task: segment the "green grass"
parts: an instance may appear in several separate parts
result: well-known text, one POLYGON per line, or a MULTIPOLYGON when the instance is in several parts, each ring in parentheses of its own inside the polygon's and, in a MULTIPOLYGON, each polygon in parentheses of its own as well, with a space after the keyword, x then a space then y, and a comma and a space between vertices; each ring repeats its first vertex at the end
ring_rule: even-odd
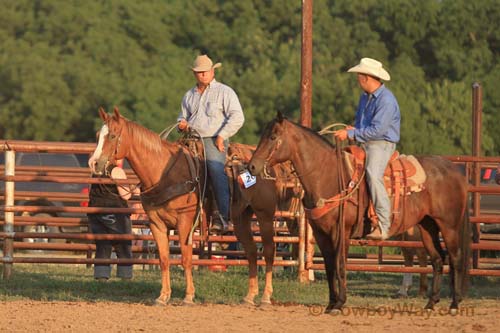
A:
MULTIPOLYGON (((0 301, 25 300, 60 301, 70 301, 144 303, 149 304, 160 294, 160 270, 134 270, 134 279, 130 281, 119 280, 115 278, 103 283, 93 280, 93 270, 81 266, 16 264, 13 268, 13 274, 10 280, 0 280, 0 301)), ((193 272, 196 290, 196 301, 202 303, 238 304, 245 295, 247 288, 247 267, 229 267, 226 273, 217 273, 202 269, 193 272)), ((371 304, 387 304, 400 301, 391 299, 401 283, 401 274, 350 272, 348 276, 348 303, 352 306, 371 304)), ((282 304, 326 304, 328 299, 328 289, 324 272, 316 272, 316 281, 303 285, 296 280, 296 271, 279 269, 275 274, 273 301, 282 304)), ((477 300, 488 299, 500 299, 499 279, 491 277, 474 277, 468 298, 477 300)), ((174 302, 180 301, 184 295, 185 284, 182 270, 178 266, 171 269, 172 297, 174 302)), ((449 297, 448 278, 444 277, 441 295, 445 298, 449 297)), ((261 293, 263 288, 264 275, 259 273, 261 293)), ((425 304, 425 300, 420 299, 415 301, 425 304)), ((0 266, 0 274, 3 274, 3 266, 0 266)), ((448 304, 449 300, 443 300, 443 304, 448 304)), ((413 283, 418 283, 418 277, 413 283)))

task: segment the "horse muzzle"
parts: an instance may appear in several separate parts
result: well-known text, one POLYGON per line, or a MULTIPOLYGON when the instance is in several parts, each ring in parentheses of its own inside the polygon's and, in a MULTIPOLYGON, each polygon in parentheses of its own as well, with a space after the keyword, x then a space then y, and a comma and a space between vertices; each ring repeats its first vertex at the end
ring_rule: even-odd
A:
POLYGON ((109 162, 108 160, 104 160, 98 159, 91 167, 91 172, 96 175, 101 176, 105 175, 106 171, 107 166, 108 168, 109 162))
POLYGON ((264 164, 265 164, 263 160, 256 160, 252 159, 248 165, 248 169, 252 176, 256 176, 260 174, 263 170, 264 168, 264 164))

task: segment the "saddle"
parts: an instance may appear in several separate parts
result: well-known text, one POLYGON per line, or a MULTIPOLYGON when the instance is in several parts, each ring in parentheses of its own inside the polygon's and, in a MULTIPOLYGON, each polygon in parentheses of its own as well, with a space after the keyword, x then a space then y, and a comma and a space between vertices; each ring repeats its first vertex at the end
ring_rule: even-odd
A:
MULTIPOLYGON (((395 151, 389 161, 384 173, 384 184, 390 198, 392 206, 392 213, 391 234, 402 232, 405 229, 401 222, 401 218, 403 215, 407 196, 413 193, 423 191, 426 179, 426 175, 421 165, 415 157, 411 155, 400 155, 398 151, 395 151)), ((364 150, 360 147, 356 146, 348 146, 343 151, 344 163, 353 183, 358 183, 364 172, 366 155, 364 150)), ((369 207, 368 216, 371 222, 372 227, 376 227, 378 221, 372 200, 369 198, 369 207)))
MULTIPOLYGON (((256 148, 255 146, 237 143, 231 143, 230 142, 225 166, 226 170, 226 173, 232 182, 230 180, 231 194, 231 198, 233 198, 234 189, 232 185, 236 184, 244 189, 244 185, 239 177, 243 173, 247 170, 247 166, 251 159, 256 148)), ((266 178, 274 180, 279 195, 282 197, 286 196, 285 192, 292 187, 294 194, 298 195, 302 193, 302 188, 298 179, 295 175, 292 175, 293 169, 290 162, 276 164, 269 170, 270 174, 266 178), (291 180, 291 182, 287 182, 287 180, 291 180)))
MULTIPOLYGON (((190 152, 187 147, 181 144, 171 158, 161 177, 159 182, 149 188, 145 188, 141 186, 141 201, 144 206, 154 207, 158 207, 175 198, 188 193, 195 191, 199 184, 199 180, 200 160, 197 156, 193 156, 190 152), (191 178, 184 181, 176 179, 177 177, 174 170, 175 168, 183 160, 185 160, 188 166, 190 177, 191 178)), ((187 202, 185 208, 190 209, 197 204, 194 202, 187 202)))

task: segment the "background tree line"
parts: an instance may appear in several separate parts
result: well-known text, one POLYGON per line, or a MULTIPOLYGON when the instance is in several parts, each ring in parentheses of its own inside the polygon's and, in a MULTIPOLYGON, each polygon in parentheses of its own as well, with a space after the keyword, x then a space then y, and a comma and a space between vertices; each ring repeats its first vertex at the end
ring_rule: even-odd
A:
MULTIPOLYGON (((95 130, 101 125, 97 110, 100 105, 110 110, 115 104, 128 117, 157 132, 173 124, 177 116, 182 95, 195 83, 189 67, 197 53, 208 53, 212 59, 224 63, 216 78, 232 86, 239 95, 246 117, 246 123, 235 139, 247 143, 256 143, 265 124, 280 110, 292 119, 298 120, 300 108, 301 1, 283 0, 89 0, 0 0, 0 137, 6 139, 70 141, 95 141, 95 130)), ((500 71, 500 0, 314 0, 313 45, 313 128, 319 129, 333 122, 352 123, 360 91, 354 75, 345 72, 365 56, 381 59, 391 74, 392 80, 387 84, 398 98, 402 112, 402 139, 399 149, 407 153, 471 154, 471 84, 478 80, 484 87, 483 146, 486 155, 500 155, 500 95, 496 92, 500 71)))

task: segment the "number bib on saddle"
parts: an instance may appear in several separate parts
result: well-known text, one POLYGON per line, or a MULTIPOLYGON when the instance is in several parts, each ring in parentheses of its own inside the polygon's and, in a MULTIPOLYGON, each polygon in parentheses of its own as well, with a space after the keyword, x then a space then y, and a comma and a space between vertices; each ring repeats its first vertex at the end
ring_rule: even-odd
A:
POLYGON ((239 175, 238 178, 239 184, 245 187, 243 188, 248 188, 256 184, 256 177, 251 175, 249 172, 250 171, 245 171, 239 175))

